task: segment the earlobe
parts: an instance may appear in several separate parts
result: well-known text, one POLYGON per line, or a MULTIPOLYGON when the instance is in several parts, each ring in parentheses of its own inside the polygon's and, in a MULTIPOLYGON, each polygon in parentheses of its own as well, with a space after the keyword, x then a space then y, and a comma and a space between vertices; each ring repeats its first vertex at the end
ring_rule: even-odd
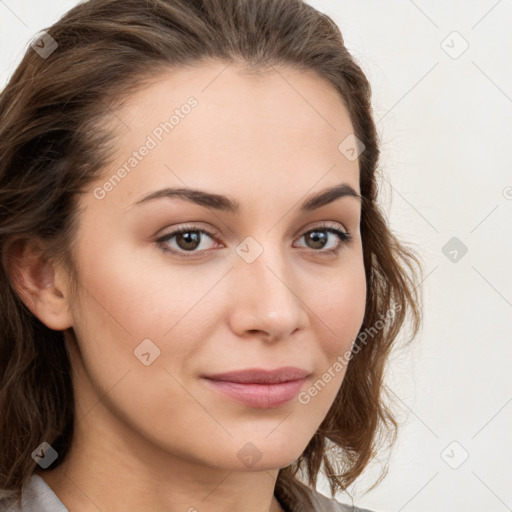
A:
POLYGON ((55 268, 53 264, 45 258, 39 244, 25 240, 17 240, 9 244, 7 260, 12 283, 21 299, 32 313, 43 323, 48 327, 55 330, 64 330, 72 326, 72 318, 69 307, 68 298, 64 284, 65 280, 57 279, 65 270, 59 267, 55 268))

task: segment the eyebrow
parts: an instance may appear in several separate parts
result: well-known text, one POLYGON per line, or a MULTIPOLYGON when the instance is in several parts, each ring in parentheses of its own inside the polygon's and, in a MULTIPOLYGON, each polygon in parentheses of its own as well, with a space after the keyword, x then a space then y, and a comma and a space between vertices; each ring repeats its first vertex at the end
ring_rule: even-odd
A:
MULTIPOLYGON (((239 202, 226 196, 195 189, 185 188, 165 188, 149 193, 131 205, 132 207, 141 205, 150 201, 162 198, 178 198, 206 207, 222 211, 228 212, 234 215, 239 215, 242 209, 239 202)), ((353 187, 346 183, 343 183, 331 188, 325 189, 314 195, 310 196, 300 204, 299 212, 303 212, 312 211, 328 204, 342 197, 352 197, 362 200, 361 195, 356 192, 353 187)))

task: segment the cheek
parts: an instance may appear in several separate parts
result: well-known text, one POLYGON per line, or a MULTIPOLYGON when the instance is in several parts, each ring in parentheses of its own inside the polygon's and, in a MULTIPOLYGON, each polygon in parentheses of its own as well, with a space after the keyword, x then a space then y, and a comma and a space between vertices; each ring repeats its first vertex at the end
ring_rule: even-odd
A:
POLYGON ((365 312, 366 296, 366 281, 363 262, 351 266, 351 271, 339 274, 337 278, 332 280, 331 286, 320 295, 315 310, 319 314, 315 326, 318 336, 321 359, 318 363, 315 377, 297 398, 300 405, 299 410, 303 410, 306 417, 314 419, 309 426, 312 433, 316 430, 328 413, 342 384, 349 361, 351 349, 362 324, 365 312))
POLYGON ((82 389, 83 414, 94 407, 100 396, 104 397, 103 402, 116 416, 123 419, 125 424, 144 431, 146 437, 166 439, 179 411, 194 410, 180 427, 185 440, 189 428, 186 422, 203 411, 180 384, 183 380, 180 371, 186 372, 188 362, 200 345, 198 341, 190 339, 190 332, 200 328, 196 311, 201 311, 201 304, 194 306, 213 284, 206 281, 190 287, 190 276, 155 265, 148 265, 142 256, 119 245, 117 250, 111 249, 103 251, 101 257, 95 260, 84 252, 80 265, 81 300, 73 307, 74 328, 80 351, 79 356, 85 372, 76 376, 76 384, 82 389), (142 353, 149 353, 150 362, 146 367, 142 353), (144 340, 151 340, 150 344, 140 345, 144 340), (137 349, 144 345, 144 352, 137 349), (191 319, 197 320, 191 326, 191 319))
MULTIPOLYGON (((80 354, 89 377, 101 394, 105 393, 121 379, 126 372, 130 372, 120 387, 126 387, 136 394, 140 392, 146 396, 157 396, 155 389, 165 396, 179 393, 179 388, 164 368, 186 372, 190 361, 201 346, 202 338, 199 333, 208 332, 208 316, 203 312, 210 302, 200 299, 206 296, 218 278, 216 272, 197 280, 197 268, 188 269, 184 266, 174 269, 154 257, 150 257, 151 248, 140 250, 120 240, 102 244, 96 238, 93 245, 85 236, 81 239, 81 254, 79 260, 80 285, 81 300, 72 306, 73 326, 80 348, 80 354), (150 365, 144 365, 142 354, 149 352, 150 365), (98 247, 104 247, 100 257, 94 257, 98 247)), ((145 406, 150 407, 152 403, 150 399, 145 406)))
POLYGON ((347 266, 346 270, 342 272, 319 294, 317 312, 324 324, 323 330, 326 334, 324 349, 326 354, 332 359, 350 348, 358 333, 363 321, 366 303, 367 284, 362 258, 359 262, 355 260, 353 265, 347 266))
POLYGON ((106 336, 111 335, 127 344, 133 344, 146 338, 160 339, 190 310, 200 297, 206 293, 211 283, 206 279, 194 279, 193 270, 189 272, 164 265, 155 255, 157 248, 147 246, 142 250, 126 241, 117 239, 104 246, 99 239, 90 244, 82 241, 82 254, 80 262, 81 289, 83 300, 74 313, 75 319, 84 329, 89 330, 95 326, 106 336), (87 247, 105 247, 101 251, 101 257, 95 257, 96 250, 87 247))

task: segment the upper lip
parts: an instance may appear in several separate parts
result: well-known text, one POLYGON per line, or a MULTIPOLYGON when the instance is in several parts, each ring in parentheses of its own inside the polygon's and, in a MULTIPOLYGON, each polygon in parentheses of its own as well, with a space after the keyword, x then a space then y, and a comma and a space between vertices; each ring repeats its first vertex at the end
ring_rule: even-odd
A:
POLYGON ((271 384, 286 382, 302 379, 308 376, 311 372, 295 367, 284 367, 276 369, 270 370, 265 369, 251 368, 242 370, 234 371, 211 375, 207 375, 203 377, 212 380, 217 380, 240 383, 271 384))

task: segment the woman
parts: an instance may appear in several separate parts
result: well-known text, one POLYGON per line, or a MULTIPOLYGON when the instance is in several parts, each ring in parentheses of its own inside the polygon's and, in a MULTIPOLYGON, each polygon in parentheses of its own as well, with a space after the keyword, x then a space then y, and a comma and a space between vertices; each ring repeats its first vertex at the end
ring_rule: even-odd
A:
POLYGON ((344 46, 342 36, 333 21, 299 0, 93 0, 75 7, 33 43, 0 97, 0 219, 1 269, 0 468, 3 505, 7 510, 208 511, 242 510, 261 511, 356 510, 314 490, 321 469, 334 493, 348 489, 376 454, 386 434, 394 436, 397 424, 383 400, 383 370, 390 351, 409 312, 414 336, 419 328, 418 259, 393 236, 378 206, 376 173, 379 149, 371 108, 369 82, 344 46))

